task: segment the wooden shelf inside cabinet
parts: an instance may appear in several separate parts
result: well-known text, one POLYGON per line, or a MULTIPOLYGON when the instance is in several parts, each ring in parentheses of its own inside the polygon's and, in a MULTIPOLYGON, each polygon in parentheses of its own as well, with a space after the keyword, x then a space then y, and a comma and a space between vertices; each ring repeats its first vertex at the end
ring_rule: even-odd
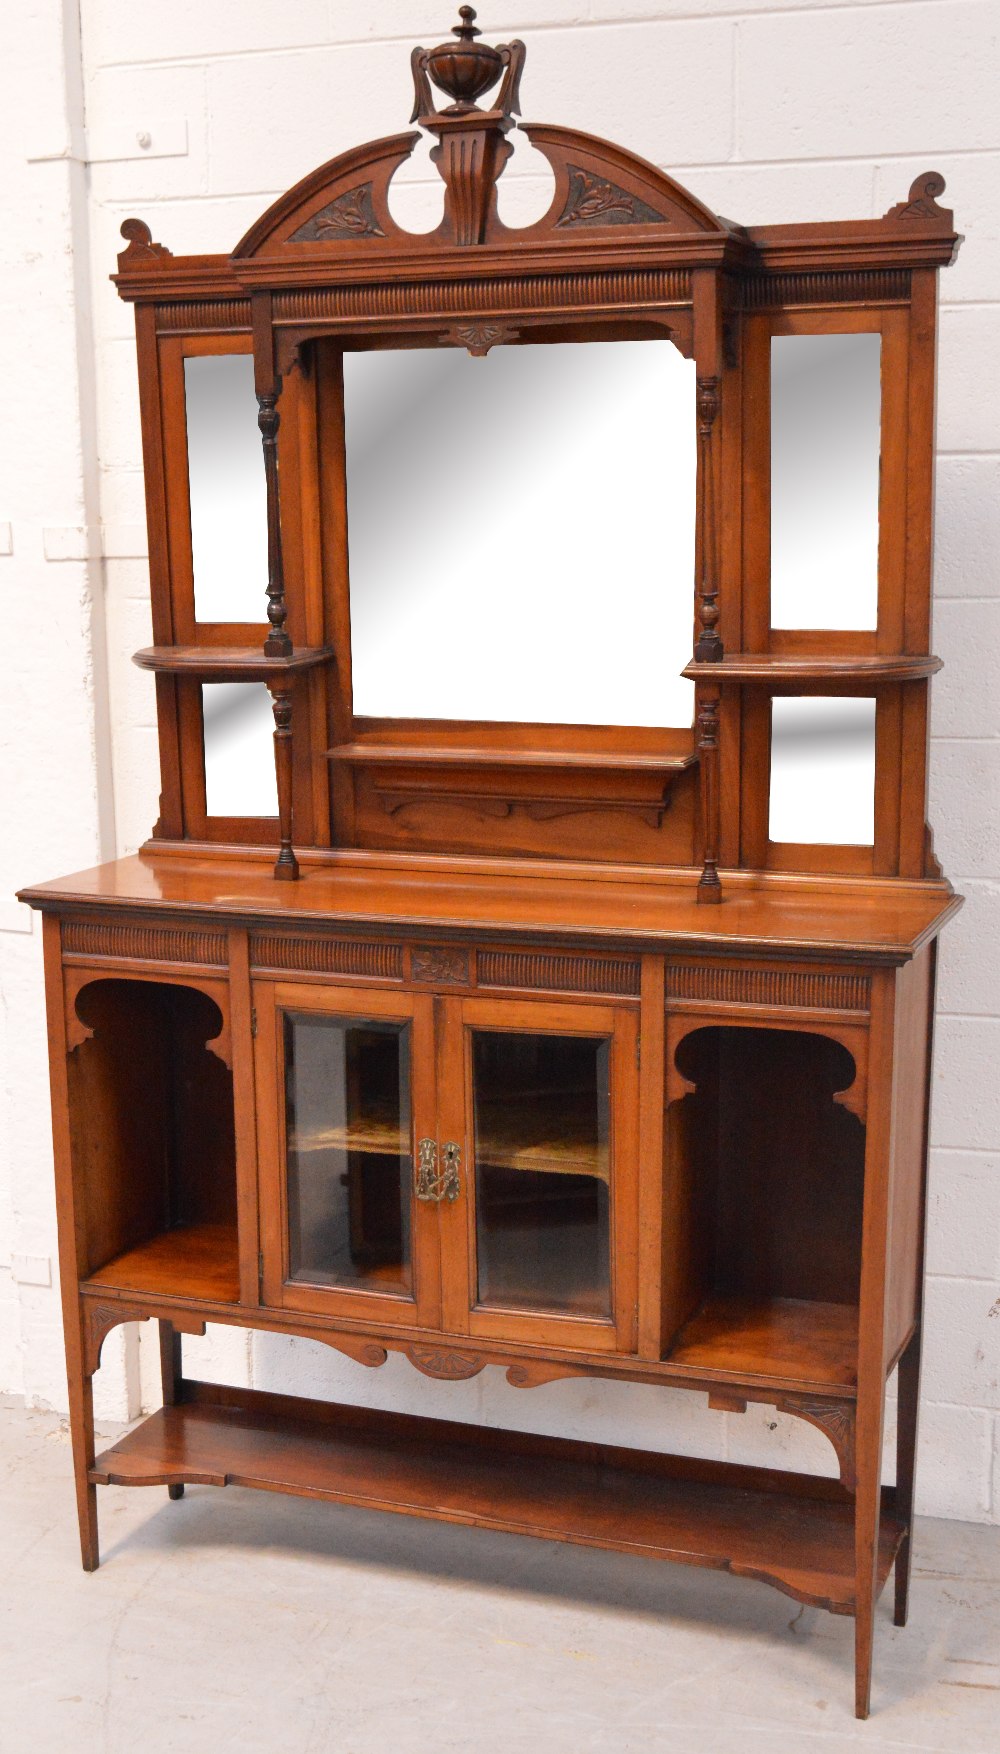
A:
POLYGON ((670 1363, 694 1370, 731 1371, 736 1378, 771 1379, 776 1383, 811 1385, 853 1395, 857 1383, 858 1315, 857 1306, 786 1298, 747 1298, 716 1296, 709 1298, 679 1332, 668 1353, 670 1363))
POLYGON ((175 1227, 118 1256, 89 1277, 85 1284, 114 1290, 145 1293, 151 1296, 172 1296, 216 1302, 238 1302, 240 1289, 236 1226, 214 1223, 202 1223, 175 1227))
POLYGON ((194 680, 235 681, 272 681, 283 676, 302 673, 329 662, 334 656, 333 647, 301 647, 285 657, 269 657, 260 647, 224 646, 155 646, 135 652, 133 662, 139 667, 156 673, 186 676, 194 680))
MULTIPOLYGON (((854 1511, 852 1499, 837 1483, 793 1474, 694 1461, 610 1446, 550 1438, 199 1383, 180 1383, 179 1404, 162 1408, 98 1458, 88 1477, 97 1484, 238 1484, 659 1558, 754 1576, 803 1602, 850 1614, 854 1607, 854 1511)), ((884 1489, 876 1567, 876 1589, 883 1587, 903 1534, 890 1489, 884 1489)))
POLYGON ((857 683, 903 683, 927 679, 942 668, 943 660, 933 655, 871 654, 739 653, 727 655, 719 662, 691 662, 682 673, 685 678, 698 682, 773 684, 791 683, 824 691, 834 687, 857 683))

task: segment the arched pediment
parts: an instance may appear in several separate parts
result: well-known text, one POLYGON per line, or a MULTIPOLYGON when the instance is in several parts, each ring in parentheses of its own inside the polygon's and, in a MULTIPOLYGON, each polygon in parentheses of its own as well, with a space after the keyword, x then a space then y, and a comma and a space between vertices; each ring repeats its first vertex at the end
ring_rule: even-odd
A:
POLYGON ((395 173, 411 154, 421 135, 414 131, 378 140, 339 155, 296 184, 259 218, 232 252, 231 262, 352 253, 444 247, 473 243, 500 245, 573 242, 585 235, 610 234, 619 239, 624 228, 682 236, 727 236, 734 230, 673 179, 647 161, 621 147, 569 128, 543 124, 522 124, 522 132, 550 164, 555 180, 554 197, 546 213, 529 227, 506 226, 496 211, 496 184, 510 149, 504 139, 495 140, 493 154, 484 151, 471 118, 464 118, 474 158, 481 167, 480 187, 454 188, 454 158, 438 147, 433 154, 448 188, 444 219, 434 232, 414 234, 399 226, 389 210, 389 187, 395 173), (472 209, 482 210, 482 223, 474 228, 463 221, 472 209))
POLYGON ((351 149, 320 166, 275 201, 240 240, 232 254, 233 261, 256 258, 284 251, 285 246, 352 245, 402 234, 388 211, 388 186, 398 167, 410 157, 420 137, 415 129, 351 149))
POLYGON ((666 173, 634 153, 597 137, 555 125, 527 124, 521 126, 532 145, 546 157, 557 179, 551 208, 534 227, 512 232, 500 227, 507 236, 534 238, 551 233, 568 235, 624 227, 665 227, 675 234, 705 233, 726 234, 734 230, 666 173))

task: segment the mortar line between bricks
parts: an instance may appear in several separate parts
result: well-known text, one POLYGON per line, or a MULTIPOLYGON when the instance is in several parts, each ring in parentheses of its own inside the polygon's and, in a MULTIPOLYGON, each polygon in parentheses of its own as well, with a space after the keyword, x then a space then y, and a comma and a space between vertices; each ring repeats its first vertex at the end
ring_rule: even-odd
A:
POLYGON ((930 1148, 941 1155, 976 1155, 994 1157, 998 1155, 998 1148, 984 1147, 939 1146, 930 1148))
MULTIPOLYGON (((652 26, 691 23, 706 25, 719 22, 766 20, 776 15, 810 18, 851 14, 923 9, 927 11, 940 4, 940 0, 846 0, 818 6, 777 0, 764 11, 749 15, 739 4, 710 13, 696 11, 671 13, 669 19, 650 14, 608 18, 583 16, 538 23, 511 17, 506 24, 496 26, 496 32, 522 30, 536 38, 573 30, 589 31, 622 29, 629 30, 652 26)), ((337 49, 352 50, 414 43, 413 31, 357 38, 331 39, 298 44, 220 51, 215 54, 103 61, 93 62, 89 79, 104 71, 188 66, 337 49)))

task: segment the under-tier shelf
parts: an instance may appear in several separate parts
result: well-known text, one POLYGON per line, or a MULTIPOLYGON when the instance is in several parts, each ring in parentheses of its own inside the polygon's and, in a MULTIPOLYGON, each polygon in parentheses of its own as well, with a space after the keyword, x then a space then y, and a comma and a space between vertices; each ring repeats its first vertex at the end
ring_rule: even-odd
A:
MULTIPOLYGON (((154 1414, 98 1458, 88 1477, 93 1483, 243 1485, 731 1571, 769 1582, 798 1600, 848 1614, 854 1609, 854 1503, 837 1483, 788 1473, 707 1463, 643 1452, 196 1383, 184 1383, 179 1404, 154 1414)), ((883 1587, 903 1534, 891 1489, 884 1489, 876 1584, 883 1587)))
POLYGON ((735 1381, 758 1381, 763 1378, 798 1386, 808 1385, 854 1393, 857 1381, 858 1313, 856 1305, 783 1298, 759 1299, 712 1296, 681 1329, 669 1351, 668 1364, 698 1371, 731 1372, 735 1381))
POLYGON ((943 660, 932 655, 878 654, 735 653, 727 655, 718 662, 692 661, 681 674, 692 681, 704 681, 770 684, 793 683, 826 689, 837 684, 889 682, 904 683, 928 678, 942 668, 943 660))
POLYGON ((200 1223, 175 1227, 120 1255, 91 1275, 85 1284, 123 1291, 215 1302, 237 1302, 240 1296, 237 1227, 218 1223, 200 1223))
POLYGON ((183 675, 195 680, 200 679, 219 681, 267 681, 285 675, 304 672, 330 661, 333 656, 333 647, 301 647, 284 657, 267 655, 261 646, 177 646, 166 645, 144 648, 134 654, 133 661, 138 667, 157 673, 183 675))

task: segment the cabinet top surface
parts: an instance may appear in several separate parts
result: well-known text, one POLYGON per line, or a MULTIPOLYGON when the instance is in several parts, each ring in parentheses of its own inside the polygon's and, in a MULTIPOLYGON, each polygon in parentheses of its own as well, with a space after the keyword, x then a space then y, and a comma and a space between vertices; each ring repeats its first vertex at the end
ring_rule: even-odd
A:
POLYGON ((918 889, 829 887, 812 889, 786 881, 728 885, 722 905, 699 907, 693 881, 665 881, 657 872, 617 878, 487 869, 423 860, 396 866, 357 854, 318 868, 306 866, 297 884, 275 882, 269 865, 252 861, 142 853, 21 890, 20 898, 35 907, 57 911, 70 907, 150 909, 283 924, 304 929, 342 925, 379 931, 406 928, 580 938, 677 949, 847 955, 888 962, 904 961, 939 930, 962 902, 937 884, 918 889))

